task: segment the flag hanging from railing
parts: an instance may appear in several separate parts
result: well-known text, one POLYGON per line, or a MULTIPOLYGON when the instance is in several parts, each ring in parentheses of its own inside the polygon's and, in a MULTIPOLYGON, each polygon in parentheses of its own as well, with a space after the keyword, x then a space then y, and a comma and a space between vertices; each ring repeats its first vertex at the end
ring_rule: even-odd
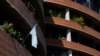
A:
POLYGON ((32 41, 31 39, 32 43, 32 46, 35 48, 37 48, 38 42, 36 29, 37 24, 36 23, 30 32, 30 33, 32 37, 32 41))

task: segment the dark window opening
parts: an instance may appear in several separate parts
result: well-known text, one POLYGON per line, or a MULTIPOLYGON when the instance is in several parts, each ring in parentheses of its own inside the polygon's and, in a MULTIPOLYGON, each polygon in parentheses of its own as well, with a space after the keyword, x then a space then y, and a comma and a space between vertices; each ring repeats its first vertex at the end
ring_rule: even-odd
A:
POLYGON ((68 56, 68 54, 67 49, 59 48, 59 47, 47 46, 47 56, 68 56))
POLYGON ((87 18, 84 19, 86 25, 90 27, 93 27, 93 24, 91 19, 87 18))
POLYGON ((96 27, 95 25, 94 29, 99 32, 100 32, 100 27, 96 27))
POLYGON ((92 0, 92 9, 98 13, 100 13, 100 0, 92 0))
POLYGON ((79 33, 77 32, 73 32, 71 33, 72 35, 72 41, 78 43, 79 43, 79 33))
POLYGON ((66 29, 60 28, 59 26, 49 25, 51 24, 46 24, 45 27, 45 37, 50 38, 61 39, 62 37, 66 38, 66 29))
POLYGON ((93 40, 84 38, 85 37, 80 37, 80 42, 79 43, 90 47, 93 48, 94 48, 94 44, 93 46, 94 43, 93 40), (91 45, 91 43, 92 43, 92 44, 91 45))
POLYGON ((95 49, 99 51, 100 51, 100 44, 95 44, 95 49))

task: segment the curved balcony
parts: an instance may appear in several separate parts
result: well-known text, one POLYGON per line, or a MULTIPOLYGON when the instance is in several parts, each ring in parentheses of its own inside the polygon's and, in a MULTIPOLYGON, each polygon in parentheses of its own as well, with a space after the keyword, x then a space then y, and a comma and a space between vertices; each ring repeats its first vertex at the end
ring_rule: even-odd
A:
POLYGON ((79 31, 80 33, 85 33, 87 36, 90 36, 93 39, 97 41, 98 40, 98 42, 100 42, 100 33, 86 26, 83 26, 77 23, 79 23, 71 22, 71 21, 68 21, 61 18, 58 18, 58 17, 46 17, 46 19, 45 19, 45 23, 48 23, 48 24, 55 24, 55 25, 59 25, 64 27, 69 28, 79 31), (91 36, 92 36, 92 37, 91 36))
POLYGON ((2 15, 6 17, 8 18, 6 19, 11 19, 9 21, 13 22, 15 25, 15 27, 25 34, 29 34, 28 33, 32 27, 36 22, 36 21, 33 15, 32 16, 32 12, 30 12, 23 2, 20 0, 2 0, 4 1, 0 1, 0 5, 1 9, 0 10, 3 12, 0 13, 1 17, 2 15), (6 13, 5 14, 5 12, 6 12, 6 13), (20 26, 20 27, 19 28, 19 26, 20 26), (26 28, 23 28, 24 27, 26 28))
POLYGON ((90 9, 86 7, 72 1, 68 0, 67 1, 63 0, 44 0, 44 2, 49 4, 50 2, 50 5, 55 5, 59 6, 68 7, 74 9, 78 11, 83 12, 82 14, 85 15, 87 15, 97 20, 98 21, 100 21, 100 17, 99 14, 98 14, 90 9))
POLYGON ((9 35, 6 33, 0 30, 0 56, 31 56, 31 54, 20 44, 14 39, 9 35))
POLYGON ((47 45, 50 45, 60 47, 74 50, 78 51, 89 54, 89 55, 98 56, 100 55, 100 52, 96 50, 86 46, 72 42, 69 42, 65 40, 61 40, 53 39, 48 39, 47 37, 46 41, 47 45))
MULTIPOLYGON (((41 19, 42 21, 41 20, 42 24, 44 20, 43 20, 44 18, 44 14, 42 10, 43 10, 42 5, 42 0, 41 1, 37 0, 32 1, 34 0, 29 0, 32 2, 30 3, 34 3, 31 5, 35 4, 34 7, 36 7, 37 11, 36 10, 37 16, 36 17, 38 18, 35 19, 35 18, 33 14, 34 13, 30 11, 27 7, 28 6, 25 6, 24 2, 21 0, 2 0, 1 2, 0 0, 0 4, 1 10, 0 8, 1 11, 0 12, 3 11, 2 12, 2 13, 1 13, 0 14, 2 15, 3 14, 3 16, 6 16, 4 17, 8 16, 7 18, 7 20, 9 16, 10 19, 14 24, 15 28, 18 29, 23 33, 25 34, 23 35, 27 35, 32 28, 37 22, 38 20, 41 19), (37 19, 38 19, 37 21, 36 19, 37 19)), ((40 44, 39 47, 42 51, 42 55, 45 56, 46 54, 45 46, 44 42, 45 44, 44 39, 41 28, 40 29, 40 25, 39 24, 37 27, 38 30, 36 31, 40 33, 37 34, 39 34, 39 38, 38 36, 40 44)), ((19 56, 17 55, 9 55, 12 56, 19 56)), ((17 47, 18 46, 19 47, 20 45, 15 46, 17 47)), ((24 55, 19 55, 22 56, 26 56, 24 55)), ((8 43, 11 41, 6 42, 8 43)), ((30 55, 25 54, 28 56, 30 55)), ((20 49, 17 50, 19 51, 20 49)), ((40 24, 40 22, 38 23, 40 24)))

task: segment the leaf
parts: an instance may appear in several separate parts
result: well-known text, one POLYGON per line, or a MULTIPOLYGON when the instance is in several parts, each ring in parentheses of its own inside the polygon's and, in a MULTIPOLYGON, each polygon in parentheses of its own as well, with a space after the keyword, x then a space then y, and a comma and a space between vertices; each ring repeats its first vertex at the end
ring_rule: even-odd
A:
POLYGON ((18 41, 19 41, 21 44, 22 40, 24 40, 22 34, 14 29, 13 27, 13 23, 8 23, 8 21, 4 21, 4 24, 0 25, 0 29, 6 32, 16 39, 18 41))
POLYGON ((86 24, 85 23, 83 17, 75 17, 71 18, 71 21, 78 23, 82 25, 86 24))

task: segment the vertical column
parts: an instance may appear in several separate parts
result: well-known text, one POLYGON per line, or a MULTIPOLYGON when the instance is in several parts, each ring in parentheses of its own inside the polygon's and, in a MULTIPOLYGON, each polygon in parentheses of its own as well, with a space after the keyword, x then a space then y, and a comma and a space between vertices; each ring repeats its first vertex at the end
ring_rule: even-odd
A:
MULTIPOLYGON (((66 40, 71 42, 71 30, 69 29, 68 28, 66 36, 66 40)), ((68 8, 66 10, 65 16, 65 20, 69 20, 70 22, 70 12, 68 8)), ((68 56, 72 56, 72 50, 68 50, 68 56)))
POLYGON ((91 0, 86 0, 87 4, 88 2, 88 7, 91 8, 91 0))

